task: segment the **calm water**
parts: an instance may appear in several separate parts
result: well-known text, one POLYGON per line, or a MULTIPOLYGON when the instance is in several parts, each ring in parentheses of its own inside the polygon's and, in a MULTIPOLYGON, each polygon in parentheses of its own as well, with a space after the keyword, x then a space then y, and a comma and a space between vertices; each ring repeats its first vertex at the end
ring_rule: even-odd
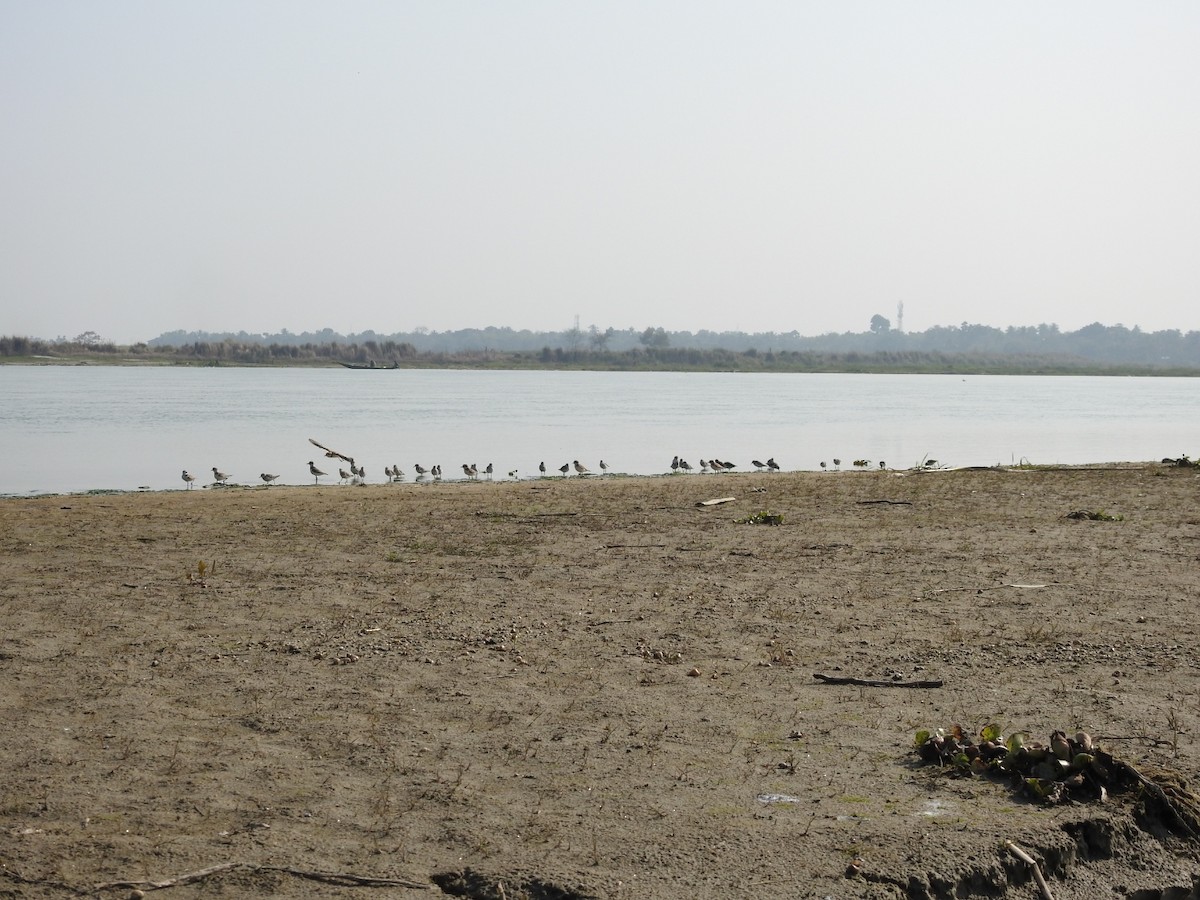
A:
POLYGON ((534 476, 540 460, 553 469, 576 458, 595 471, 601 457, 620 473, 665 473, 675 453, 694 463, 713 456, 742 464, 772 456, 786 469, 817 469, 821 460, 865 458, 907 468, 928 455, 952 466, 1021 462, 1075 464, 1200 454, 1200 380, 1149 378, 424 371, 357 371, 338 369, 141 368, 0 366, 0 495, 147 487, 181 489, 180 470, 189 469, 203 485, 216 465, 237 482, 257 483, 261 471, 281 474, 280 483, 311 484, 307 460, 332 473, 338 467, 307 442, 310 437, 355 457, 367 467, 368 481, 381 481, 383 466, 398 463, 412 480, 414 463, 441 463, 448 478, 459 478, 463 461, 534 476))

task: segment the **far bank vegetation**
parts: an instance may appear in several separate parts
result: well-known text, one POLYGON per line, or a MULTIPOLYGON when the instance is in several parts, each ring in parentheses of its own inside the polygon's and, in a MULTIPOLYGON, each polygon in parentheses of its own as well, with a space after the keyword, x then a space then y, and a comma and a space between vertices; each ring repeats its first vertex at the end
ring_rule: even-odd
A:
POLYGON ((902 333, 876 315, 869 331, 806 337, 797 333, 671 332, 658 328, 616 330, 592 328, 550 332, 492 328, 437 332, 424 329, 384 336, 371 331, 347 336, 329 330, 293 334, 285 330, 275 334, 171 332, 135 345, 118 345, 92 332, 54 340, 17 336, 0 336, 0 362, 274 366, 328 366, 340 364, 389 368, 452 368, 874 373, 1200 375, 1200 332, 1151 331, 1093 324, 1074 332, 1062 332, 1054 325, 1000 328, 968 324, 902 333))

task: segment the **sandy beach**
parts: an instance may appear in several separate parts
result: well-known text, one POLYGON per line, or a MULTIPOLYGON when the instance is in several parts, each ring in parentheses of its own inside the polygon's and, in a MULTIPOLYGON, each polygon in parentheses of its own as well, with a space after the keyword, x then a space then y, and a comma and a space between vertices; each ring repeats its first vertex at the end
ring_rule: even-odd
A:
POLYGON ((1010 840, 1038 860, 1054 899, 1190 897, 1200 844, 1137 790, 1113 790, 1105 801, 1039 805, 999 778, 946 773, 913 753, 916 732, 957 726, 974 735, 990 722, 1045 742, 1054 730, 1085 731, 1106 751, 1143 771, 1193 782, 1200 773, 1195 737, 1200 705, 1198 470, 1147 463, 1083 468, 559 478, 516 482, 241 488, 0 500, 0 712, 0 896, 333 897, 810 897, 815 898, 1044 897, 1031 869, 1005 847, 1010 840), (834 685, 814 674, 874 683, 834 685))

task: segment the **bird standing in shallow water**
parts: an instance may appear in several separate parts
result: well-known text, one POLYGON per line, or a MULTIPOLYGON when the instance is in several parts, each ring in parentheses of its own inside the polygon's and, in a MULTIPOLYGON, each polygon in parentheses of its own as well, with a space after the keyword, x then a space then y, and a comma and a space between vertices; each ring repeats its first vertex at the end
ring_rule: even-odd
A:
POLYGON ((314 477, 314 484, 319 483, 319 477, 326 475, 324 471, 318 469, 315 465, 313 461, 309 461, 308 464, 310 472, 314 477))
POLYGON ((187 470, 183 470, 181 476, 182 480, 186 483, 188 489, 192 489, 195 476, 190 475, 187 470))
POLYGON ((264 473, 260 473, 260 477, 264 483, 269 484, 279 478, 279 475, 275 474, 264 473))

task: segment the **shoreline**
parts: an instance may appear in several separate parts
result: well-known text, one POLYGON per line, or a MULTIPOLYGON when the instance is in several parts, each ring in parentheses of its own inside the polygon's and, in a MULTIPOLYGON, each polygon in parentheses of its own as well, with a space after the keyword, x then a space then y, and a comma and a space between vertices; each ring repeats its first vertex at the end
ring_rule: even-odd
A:
MULTIPOLYGON (((886 475, 902 477, 941 473, 974 472, 1133 471, 1157 467, 1174 468, 1188 468, 1178 461, 1117 461, 1074 464, 1038 464, 912 467, 907 469, 860 469, 848 468, 837 470, 805 469, 791 469, 773 473, 752 470, 715 473, 617 473, 559 476, 524 476, 517 479, 505 478, 471 480, 460 477, 421 481, 410 479, 352 484, 256 484, 248 483, 204 484, 190 490, 186 488, 91 488, 73 491, 34 491, 23 493, 0 493, 0 500, 55 497, 190 493, 200 490, 217 493, 231 490, 254 491, 280 490, 290 488, 389 488, 406 486, 426 488, 457 485, 487 485, 521 483, 553 483, 563 480, 577 480, 605 482, 617 479, 703 478, 750 476, 775 477, 794 474, 830 476, 847 475, 886 475)), ((1200 468, 1200 461, 1188 462, 1191 467, 1200 468)))
POLYGON ((751 366, 687 365, 672 362, 654 363, 641 362, 625 365, 579 362, 546 363, 533 360, 506 360, 485 364, 470 360, 459 363, 443 361, 409 362, 374 366, 350 366, 341 362, 232 362, 219 359, 156 360, 150 359, 87 357, 65 358, 0 358, 0 366, 35 367, 212 368, 330 370, 352 369, 360 371, 433 371, 649 372, 732 374, 835 374, 993 376, 1098 377, 1200 377, 1200 367, 1118 363, 1084 362, 1073 364, 1050 361, 1040 364, 973 361, 969 355, 952 363, 908 365, 857 363, 751 366))

